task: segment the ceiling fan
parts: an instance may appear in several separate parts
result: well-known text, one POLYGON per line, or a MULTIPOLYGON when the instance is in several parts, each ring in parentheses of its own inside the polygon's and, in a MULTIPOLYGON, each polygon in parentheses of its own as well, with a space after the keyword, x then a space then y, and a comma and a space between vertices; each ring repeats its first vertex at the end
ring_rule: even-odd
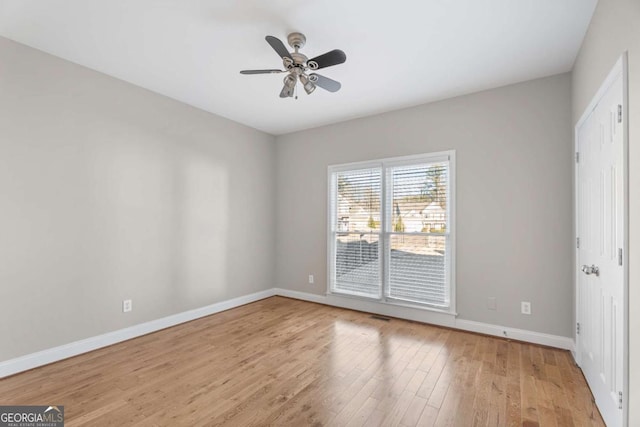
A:
POLYGON ((307 74, 309 72, 346 62, 346 55, 342 50, 336 49, 310 59, 298 51, 306 44, 306 38, 303 33, 295 32, 288 35, 287 42, 295 51, 290 53, 281 40, 273 36, 266 36, 265 39, 281 58, 285 69, 243 70, 239 72, 243 74, 265 74, 288 73, 284 79, 284 86, 280 94, 281 98, 293 97, 296 85, 299 79, 307 94, 311 94, 316 88, 320 87, 330 92, 337 92, 341 87, 341 83, 316 73, 307 74))

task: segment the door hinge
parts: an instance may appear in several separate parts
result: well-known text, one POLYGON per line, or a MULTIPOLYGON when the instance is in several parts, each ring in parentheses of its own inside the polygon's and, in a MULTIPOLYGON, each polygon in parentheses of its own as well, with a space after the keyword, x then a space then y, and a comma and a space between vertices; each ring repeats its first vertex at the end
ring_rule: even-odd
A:
POLYGON ((622 266, 623 264, 623 250, 624 249, 620 248, 618 250, 618 262, 619 266, 622 266))
POLYGON ((618 123, 622 123, 622 105, 619 104, 618 107, 618 123))
POLYGON ((618 392, 618 397, 619 409, 623 409, 623 394, 620 390, 620 392, 618 392))
POLYGON ((579 250, 580 246, 580 239, 578 236, 576 239, 576 248, 578 248, 579 250))
POLYGON ((576 163, 579 163, 580 158, 580 154, 581 153, 577 152, 575 154, 575 159, 576 163))
POLYGON ((580 324, 581 323, 577 322, 576 327, 576 334, 579 335, 580 333, 580 324))

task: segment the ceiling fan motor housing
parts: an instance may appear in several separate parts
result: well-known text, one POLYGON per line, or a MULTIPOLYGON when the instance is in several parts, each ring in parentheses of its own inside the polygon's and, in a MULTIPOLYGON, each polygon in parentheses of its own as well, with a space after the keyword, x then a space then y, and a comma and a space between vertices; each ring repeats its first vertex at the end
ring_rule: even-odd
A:
POLYGON ((300 53, 294 52, 291 55, 294 61, 294 64, 299 65, 304 67, 306 65, 308 58, 304 55, 300 53))

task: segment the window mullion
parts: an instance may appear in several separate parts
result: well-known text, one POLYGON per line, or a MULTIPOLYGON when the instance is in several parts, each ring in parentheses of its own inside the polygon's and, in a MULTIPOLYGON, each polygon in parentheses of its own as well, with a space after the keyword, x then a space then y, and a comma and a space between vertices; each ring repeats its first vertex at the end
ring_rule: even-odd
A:
POLYGON ((387 263, 388 257, 386 256, 387 240, 387 180, 386 165, 383 163, 381 167, 381 199, 380 207, 381 211, 380 214, 381 222, 379 244, 380 269, 381 287, 380 300, 386 300, 387 288, 388 279, 387 281, 388 268, 387 263))

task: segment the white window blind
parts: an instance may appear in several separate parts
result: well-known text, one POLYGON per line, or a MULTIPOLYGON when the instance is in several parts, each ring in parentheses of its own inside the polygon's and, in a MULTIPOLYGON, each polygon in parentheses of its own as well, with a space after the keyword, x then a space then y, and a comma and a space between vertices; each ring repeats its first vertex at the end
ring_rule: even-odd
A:
POLYGON ((453 227, 451 153, 417 156, 409 158, 387 159, 372 164, 335 166, 330 168, 329 210, 330 218, 329 255, 331 292, 376 299, 389 303, 398 302, 417 304, 452 310, 452 233, 453 227))
POLYGON ((388 261, 386 294, 389 298, 446 307, 449 305, 449 293, 447 269, 448 263, 447 258, 449 242, 448 187, 448 161, 405 166, 390 167, 386 169, 387 181, 387 205, 391 220, 386 223, 388 237, 386 251, 388 261))
POLYGON ((380 246, 381 220, 381 168, 368 168, 359 170, 337 172, 334 177, 335 184, 331 196, 331 204, 333 208, 333 226, 334 270, 335 274, 333 290, 347 294, 378 298, 381 294, 380 246))

